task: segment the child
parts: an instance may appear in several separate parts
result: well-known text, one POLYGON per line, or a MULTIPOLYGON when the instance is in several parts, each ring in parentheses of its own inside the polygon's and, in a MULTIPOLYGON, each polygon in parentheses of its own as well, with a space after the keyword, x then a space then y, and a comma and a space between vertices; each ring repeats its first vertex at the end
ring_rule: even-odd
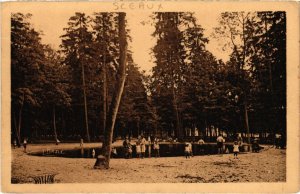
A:
POLYGON ((239 150, 239 145, 237 141, 235 141, 233 147, 234 159, 239 159, 237 157, 239 150))
POLYGON ((81 157, 84 157, 84 150, 83 143, 83 139, 80 139, 80 143, 81 153, 81 157))
POLYGON ((142 136, 141 143, 141 150, 142 158, 146 157, 145 156, 146 146, 146 138, 145 140, 144 136, 142 136))
POLYGON ((188 144, 190 157, 191 155, 193 157, 192 145, 189 141, 188 144))
POLYGON ((23 144, 24 150, 25 154, 26 153, 27 143, 27 138, 24 138, 23 144))
POLYGON ((130 142, 130 141, 129 139, 128 148, 128 158, 132 158, 132 146, 130 142))
POLYGON ((190 158, 190 147, 188 143, 186 143, 185 146, 185 155, 186 159, 189 158, 190 158))
POLYGON ((155 138, 154 141, 154 153, 155 157, 160 157, 159 150, 160 148, 159 143, 157 138, 155 138))
POLYGON ((112 154, 112 158, 118 157, 117 156, 117 149, 114 147, 112 147, 111 154, 112 154))
POLYGON ((95 158, 95 149, 93 149, 92 152, 92 157, 95 158))
POLYGON ((204 145, 205 143, 203 139, 202 138, 198 141, 200 154, 204 153, 202 154, 204 154, 205 148, 204 150, 204 145))
POLYGON ((253 152, 257 152, 258 154, 259 150, 259 146, 258 141, 257 139, 254 139, 252 146, 252 150, 253 152))
POLYGON ((136 143, 136 152, 137 158, 140 158, 141 156, 141 147, 139 139, 136 143))

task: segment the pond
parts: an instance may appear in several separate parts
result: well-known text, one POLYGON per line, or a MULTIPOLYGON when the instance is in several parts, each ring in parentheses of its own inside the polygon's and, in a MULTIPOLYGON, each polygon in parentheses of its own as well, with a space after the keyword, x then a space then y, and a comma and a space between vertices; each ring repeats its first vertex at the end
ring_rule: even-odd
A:
MULTIPOLYGON (((98 146, 97 148, 88 148, 79 149, 65 150, 58 150, 60 149, 52 150, 45 150, 38 152, 30 153, 30 155, 39 156, 55 157, 78 158, 93 158, 92 153, 95 149, 95 156, 99 155, 101 150, 98 146)), ((161 143, 160 146, 160 157, 170 157, 183 156, 185 155, 184 151, 185 143, 161 143)), ((202 144, 204 145, 196 144, 192 144, 193 150, 193 155, 212 155, 218 153, 217 145, 214 143, 202 144)), ((112 154, 112 158, 124 158, 124 148, 119 146, 120 147, 116 147, 116 154, 112 154)), ((223 148, 225 153, 232 153, 233 145, 229 143, 226 143, 223 148)), ((248 151, 246 146, 240 146, 240 152, 248 151)), ((135 158, 136 154, 135 149, 136 151, 135 145, 133 145, 133 150, 132 157, 135 158)), ((145 154, 147 158, 149 154, 148 150, 149 145, 146 145, 146 152, 145 154)), ((154 151, 151 145, 151 156, 154 157, 154 151)))

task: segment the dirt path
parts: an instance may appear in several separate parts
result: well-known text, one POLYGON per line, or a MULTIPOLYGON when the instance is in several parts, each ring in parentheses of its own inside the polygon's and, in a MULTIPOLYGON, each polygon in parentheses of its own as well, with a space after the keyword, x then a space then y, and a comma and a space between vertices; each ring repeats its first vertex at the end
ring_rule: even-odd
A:
MULTIPOLYGON (((238 159, 233 159, 233 155, 229 154, 224 155, 196 156, 189 159, 182 157, 155 158, 135 159, 111 159, 111 169, 107 170, 94 170, 93 167, 96 159, 82 158, 42 157, 28 155, 24 153, 22 148, 12 149, 12 177, 22 183, 32 182, 31 176, 47 173, 59 173, 56 177, 56 182, 63 183, 121 183, 125 182, 132 183, 170 183, 181 182, 185 183, 228 182, 281 182, 286 180, 286 151, 272 148, 258 153, 252 153, 240 154, 238 159)), ((44 145, 28 145, 29 151, 37 151, 45 149, 73 149, 80 146, 78 144, 44 145)), ((100 146, 100 144, 86 144, 85 147, 91 147, 100 146)))

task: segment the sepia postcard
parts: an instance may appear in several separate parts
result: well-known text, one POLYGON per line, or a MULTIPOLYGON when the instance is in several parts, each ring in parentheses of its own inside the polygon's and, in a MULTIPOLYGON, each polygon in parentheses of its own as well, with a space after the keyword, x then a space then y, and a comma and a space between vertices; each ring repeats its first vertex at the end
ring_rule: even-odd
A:
POLYGON ((299 163, 299 4, 295 2, 225 1, 165 1, 143 0, 117 1, 61 2, 1 2, 1 122, 1 180, 2 192, 62 192, 66 193, 103 192, 156 192, 183 193, 190 192, 273 193, 300 192, 299 163))

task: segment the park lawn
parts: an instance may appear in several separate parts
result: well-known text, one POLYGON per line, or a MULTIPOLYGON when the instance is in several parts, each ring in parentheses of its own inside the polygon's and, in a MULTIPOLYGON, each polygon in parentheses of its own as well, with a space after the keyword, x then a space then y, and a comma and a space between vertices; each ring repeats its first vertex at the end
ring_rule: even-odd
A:
MULTIPOLYGON (((286 181, 286 150, 283 150, 267 147, 259 153, 245 153, 238 155, 239 159, 234 159, 232 154, 217 155, 195 156, 188 159, 184 157, 175 157, 135 159, 111 159, 111 169, 107 170, 92 169, 96 159, 88 158, 76 158, 46 157, 34 156, 24 153, 22 148, 12 149, 12 178, 23 183, 31 183, 34 181, 30 177, 48 173, 56 173, 55 182, 60 183, 157 183, 180 183, 233 182, 282 182, 286 181)), ((47 149, 75 149, 79 148, 79 144, 71 143, 58 145, 48 144, 28 144, 28 152, 35 152, 47 149)), ((99 143, 84 144, 86 148, 91 147, 99 147, 99 143)))

